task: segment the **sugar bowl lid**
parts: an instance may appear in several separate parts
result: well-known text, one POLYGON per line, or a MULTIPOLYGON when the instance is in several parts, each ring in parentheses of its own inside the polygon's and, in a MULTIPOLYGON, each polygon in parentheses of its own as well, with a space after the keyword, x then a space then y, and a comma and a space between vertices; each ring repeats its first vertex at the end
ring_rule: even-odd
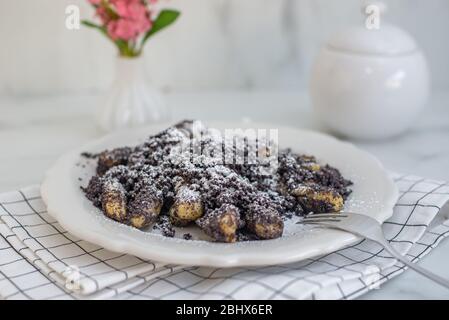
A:
POLYGON ((383 20, 378 20, 377 25, 370 25, 375 18, 368 15, 379 15, 379 19, 386 10, 386 4, 377 2, 362 6, 363 13, 367 15, 367 20, 363 23, 357 26, 350 27, 337 32, 331 37, 327 44, 328 48, 351 53, 377 55, 400 55, 412 53, 418 49, 417 45, 413 37, 401 28, 385 22, 383 20))

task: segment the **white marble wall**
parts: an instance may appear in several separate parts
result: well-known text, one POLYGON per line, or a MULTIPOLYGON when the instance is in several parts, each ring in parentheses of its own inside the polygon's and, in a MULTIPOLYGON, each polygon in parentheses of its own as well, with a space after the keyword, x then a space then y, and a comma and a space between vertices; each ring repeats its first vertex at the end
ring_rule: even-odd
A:
MULTIPOLYGON (((154 38, 147 45, 145 55, 148 73, 153 82, 159 87, 178 90, 205 89, 215 90, 226 89, 303 89, 307 84, 308 70, 319 45, 334 30, 350 23, 359 23, 361 18, 360 9, 362 0, 167 0, 167 6, 178 8, 184 13, 176 26, 154 38)), ((115 52, 113 47, 94 30, 67 31, 64 24, 64 9, 69 4, 80 5, 84 19, 94 14, 84 0, 0 0, 0 94, 24 95, 79 92, 97 90, 105 87, 112 75, 115 52)), ((389 7, 387 19, 402 26, 414 34, 430 60, 434 89, 449 89, 449 0, 387 0, 389 7)))

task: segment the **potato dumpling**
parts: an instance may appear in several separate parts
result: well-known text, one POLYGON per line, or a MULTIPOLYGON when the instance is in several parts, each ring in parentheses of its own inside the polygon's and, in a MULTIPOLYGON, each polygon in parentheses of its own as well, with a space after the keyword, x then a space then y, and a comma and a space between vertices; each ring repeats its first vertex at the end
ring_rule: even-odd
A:
POLYGON ((118 148, 111 150, 107 150, 100 153, 98 157, 97 173, 102 176, 106 171, 115 166, 122 165, 126 165, 132 150, 128 147, 124 147, 122 148, 118 148))
POLYGON ((321 166, 319 164, 311 162, 307 163, 304 163, 302 166, 311 171, 315 171, 315 172, 320 170, 321 168, 321 166))
POLYGON ((282 236, 284 225, 283 221, 279 214, 275 209, 271 208, 264 207, 259 205, 251 205, 248 209, 245 217, 246 225, 247 229, 256 235, 260 239, 274 239, 282 236))
POLYGON ((307 213, 313 212, 314 213, 323 213, 338 212, 343 209, 344 201, 343 197, 333 189, 328 188, 315 185, 302 185, 293 190, 292 194, 297 197, 298 201, 307 213))
POLYGON ((237 241, 237 236, 236 232, 243 224, 240 218, 239 208, 229 204, 224 204, 219 208, 209 212, 201 218, 196 221, 197 225, 208 235, 218 242, 224 242, 231 243, 237 241))
POLYGON ((300 155, 302 156, 298 156, 297 160, 302 168, 304 168, 310 171, 314 171, 315 172, 320 170, 321 169, 321 165, 318 164, 316 158, 312 156, 304 155, 300 155))
POLYGON ((152 223, 154 223, 161 211, 162 205, 163 203, 162 198, 162 194, 154 189, 145 188, 139 191, 133 200, 128 204, 129 218, 129 223, 133 226, 140 229, 146 227, 152 223))
POLYGON ((127 216, 126 204, 127 202, 125 190, 118 180, 114 179, 105 182, 102 187, 101 202, 103 210, 106 216, 120 222, 124 222, 126 220, 127 216))
POLYGON ((178 190, 175 197, 174 202, 169 211, 170 221, 171 219, 172 223, 178 226, 184 226, 191 222, 195 221, 203 215, 203 207, 200 194, 196 191, 190 189, 186 186, 181 186, 178 190))

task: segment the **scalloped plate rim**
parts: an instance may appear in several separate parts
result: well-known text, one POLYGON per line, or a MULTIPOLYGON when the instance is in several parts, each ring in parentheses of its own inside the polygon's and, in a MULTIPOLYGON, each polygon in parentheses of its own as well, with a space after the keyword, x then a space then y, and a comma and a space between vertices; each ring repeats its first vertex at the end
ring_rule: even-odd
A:
MULTIPOLYGON (((257 266, 289 263, 332 252, 357 242, 360 238, 351 234, 335 230, 317 228, 309 231, 307 235, 294 235, 273 240, 246 242, 234 244, 213 243, 201 241, 183 241, 152 235, 136 236, 141 232, 130 227, 124 226, 124 234, 118 234, 111 232, 100 223, 93 225, 86 224, 88 220, 93 223, 92 218, 86 219, 74 219, 73 215, 78 214, 93 215, 79 203, 85 201, 84 196, 78 186, 78 194, 73 187, 73 182, 67 177, 82 151, 98 151, 102 149, 116 137, 123 137, 127 135, 138 135, 145 132, 147 137, 170 124, 161 124, 114 133, 100 138, 61 156, 52 167, 46 172, 44 180, 41 186, 41 195, 47 207, 47 212, 56 219, 63 228, 79 238, 101 246, 112 251, 131 254, 146 259, 173 264, 219 267, 257 266), (308 245, 298 249, 298 242, 308 245), (311 242, 310 237, 322 242, 311 242), (250 249, 249 253, 244 251, 250 249)), ((353 144, 341 141, 324 133, 267 123, 251 123, 251 127, 266 128, 277 128, 281 131, 292 130, 298 134, 307 135, 351 151, 365 161, 369 162, 372 170, 377 170, 383 180, 386 193, 389 194, 382 204, 383 208, 375 218, 382 222, 391 216, 398 197, 398 189, 380 162, 370 154, 357 148, 353 144)), ((242 127, 246 125, 226 122, 205 122, 218 127, 242 127)), ((119 224, 111 220, 111 224, 119 224)), ((99 210, 92 206, 92 210, 99 210)))

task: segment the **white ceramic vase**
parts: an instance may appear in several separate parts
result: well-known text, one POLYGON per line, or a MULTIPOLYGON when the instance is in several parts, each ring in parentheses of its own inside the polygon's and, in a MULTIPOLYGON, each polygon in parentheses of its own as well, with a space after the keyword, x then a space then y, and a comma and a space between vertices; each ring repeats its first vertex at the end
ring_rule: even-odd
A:
POLYGON ((116 61, 115 77, 112 84, 99 107, 97 115, 97 125, 104 131, 109 132, 121 129, 140 126, 145 124, 156 123, 169 120, 170 114, 162 96, 155 89, 150 87, 145 80, 144 62, 142 58, 127 58, 119 57, 116 61))

